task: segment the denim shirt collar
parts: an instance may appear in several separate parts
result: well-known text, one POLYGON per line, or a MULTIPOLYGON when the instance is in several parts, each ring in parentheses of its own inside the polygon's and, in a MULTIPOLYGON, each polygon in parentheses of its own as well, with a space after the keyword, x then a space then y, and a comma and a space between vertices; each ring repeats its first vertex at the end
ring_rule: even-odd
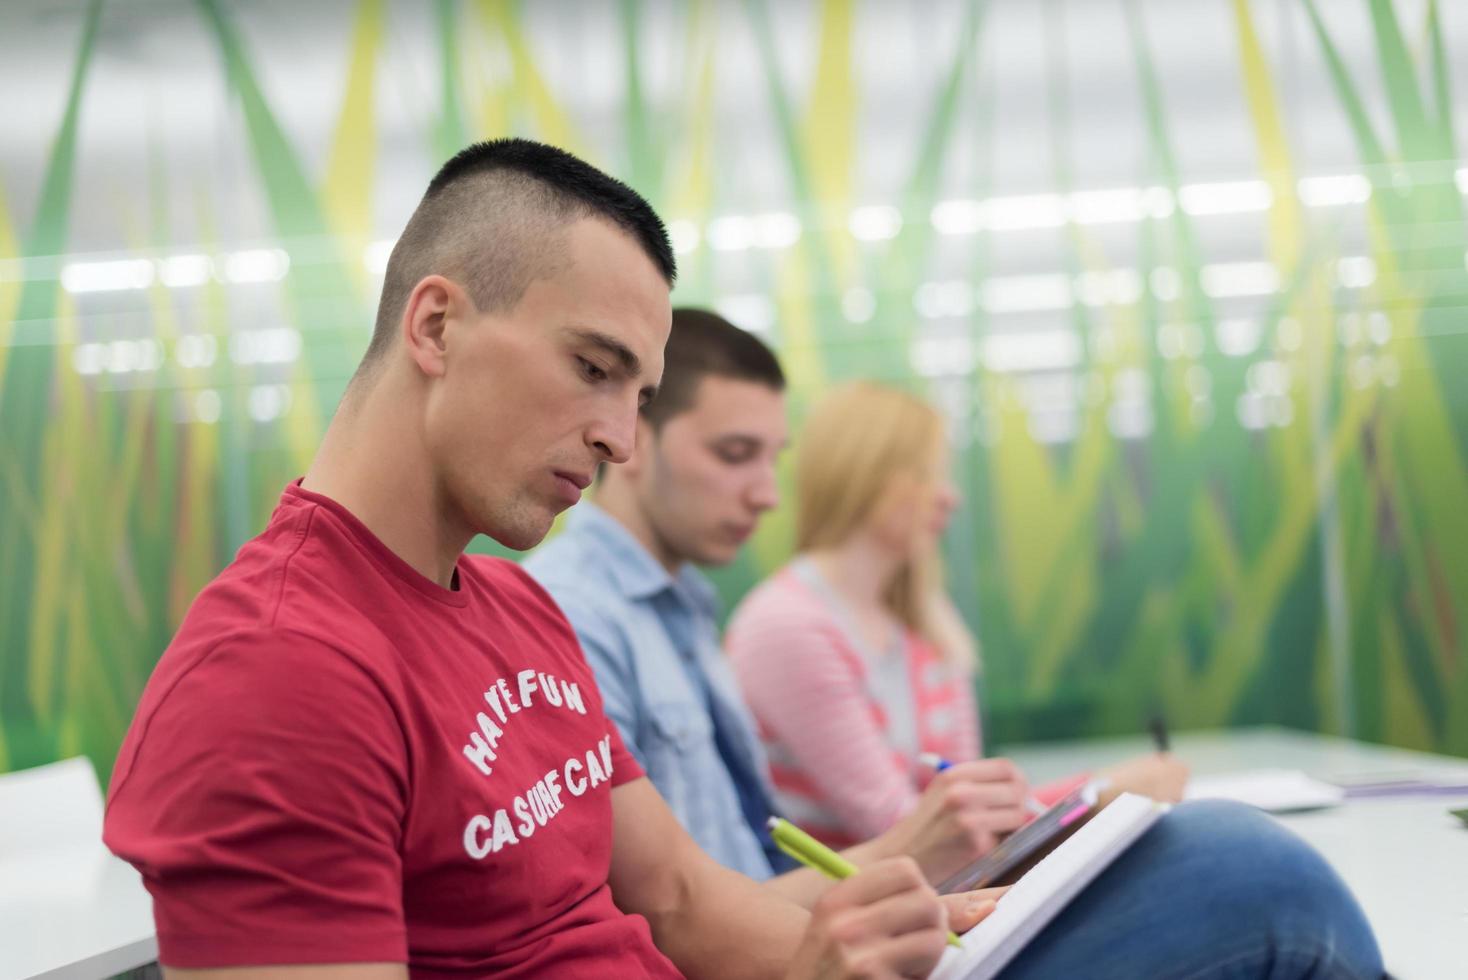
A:
POLYGON ((717 622, 719 601, 712 583, 691 564, 684 563, 675 577, 616 519, 592 502, 582 502, 568 516, 567 530, 596 540, 611 559, 609 567, 618 587, 626 598, 633 601, 646 600, 670 590, 692 604, 699 613, 717 622))

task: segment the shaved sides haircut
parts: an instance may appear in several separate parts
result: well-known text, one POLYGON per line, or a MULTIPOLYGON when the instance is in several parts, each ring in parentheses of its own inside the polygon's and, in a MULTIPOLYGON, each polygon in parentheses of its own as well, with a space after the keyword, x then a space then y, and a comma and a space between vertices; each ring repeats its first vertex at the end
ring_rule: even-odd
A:
POLYGON ((702 309, 682 307, 673 309, 671 329, 664 353, 664 372, 658 394, 641 409, 642 416, 657 432, 669 420, 693 407, 700 381, 711 376, 761 384, 777 392, 785 390, 785 379, 777 359, 768 347, 756 337, 734 325, 717 313, 702 309))
POLYGON ((636 191, 563 150, 524 139, 501 139, 470 145, 440 168, 391 252, 386 271, 373 336, 356 375, 369 374, 393 341, 410 294, 424 277, 438 273, 462 286, 480 312, 500 312, 514 308, 532 281, 556 273, 566 260, 565 228, 586 216, 601 218, 624 230, 642 249, 671 288, 676 276, 676 265, 664 225, 649 204, 636 191))

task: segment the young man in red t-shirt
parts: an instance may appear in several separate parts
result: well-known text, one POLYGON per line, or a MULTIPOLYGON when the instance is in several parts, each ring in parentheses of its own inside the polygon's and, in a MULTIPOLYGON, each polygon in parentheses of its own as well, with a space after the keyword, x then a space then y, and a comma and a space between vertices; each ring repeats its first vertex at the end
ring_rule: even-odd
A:
POLYGON ((154 898, 161 960, 169 974, 272 978, 446 976, 573 977, 925 975, 942 952, 946 913, 911 860, 885 861, 830 889, 812 915, 714 863, 691 841, 622 746, 572 632, 549 597, 512 563, 462 556, 479 532, 519 550, 539 542, 558 513, 575 503, 599 464, 628 459, 640 404, 656 391, 669 324, 674 262, 660 221, 636 193, 560 150, 511 139, 468 148, 437 174, 390 257, 373 340, 304 479, 287 487, 269 525, 198 598, 149 682, 113 774, 105 832, 107 845, 139 868, 154 898))

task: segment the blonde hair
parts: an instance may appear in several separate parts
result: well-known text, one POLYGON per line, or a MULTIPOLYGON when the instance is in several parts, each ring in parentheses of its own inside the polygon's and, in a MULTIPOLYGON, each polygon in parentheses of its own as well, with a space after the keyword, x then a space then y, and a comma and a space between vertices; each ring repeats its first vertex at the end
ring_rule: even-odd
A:
MULTIPOLYGON (((819 401, 803 425, 795 463, 796 547, 799 553, 838 546, 864 527, 899 473, 922 480, 932 480, 931 466, 946 434, 940 414, 921 399, 899 389, 872 381, 857 381, 836 388, 819 401)), ((936 553, 904 563, 883 596, 885 606, 905 626, 936 647, 946 661, 971 668, 976 662, 973 637, 945 601, 941 555, 936 553)))

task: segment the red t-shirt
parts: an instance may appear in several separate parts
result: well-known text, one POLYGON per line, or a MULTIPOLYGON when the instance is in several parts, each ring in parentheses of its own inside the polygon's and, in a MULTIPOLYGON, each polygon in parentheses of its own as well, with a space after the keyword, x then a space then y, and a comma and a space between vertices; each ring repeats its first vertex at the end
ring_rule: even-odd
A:
POLYGON ((162 963, 177 967, 385 961, 407 962, 414 976, 677 977, 677 970, 653 946, 647 922, 617 910, 607 885, 612 837, 611 787, 643 775, 602 712, 601 699, 570 627, 550 598, 512 562, 464 557, 457 565, 457 589, 445 590, 411 569, 338 503, 291 485, 268 526, 198 598, 150 680, 120 754, 110 788, 104 839, 113 851, 139 868, 152 895, 162 963))

